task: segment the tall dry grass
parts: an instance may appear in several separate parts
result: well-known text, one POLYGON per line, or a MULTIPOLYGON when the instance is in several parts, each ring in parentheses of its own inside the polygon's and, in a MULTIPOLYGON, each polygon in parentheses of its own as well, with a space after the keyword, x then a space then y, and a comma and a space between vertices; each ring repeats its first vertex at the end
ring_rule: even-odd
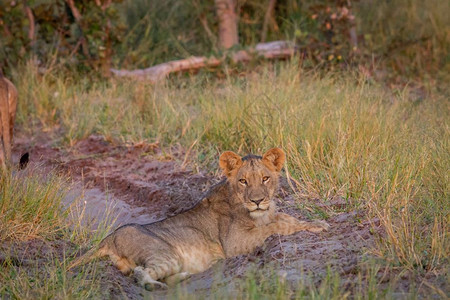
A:
POLYGON ((180 144, 198 154, 193 161, 215 169, 216 156, 222 150, 233 150, 244 154, 248 152, 260 153, 272 146, 280 146, 286 150, 288 159, 287 169, 300 184, 305 197, 312 199, 324 199, 341 195, 349 204, 348 209, 367 208, 382 221, 385 233, 376 252, 387 259, 412 269, 429 270, 441 267, 448 260, 449 176, 449 118, 448 91, 429 90, 419 92, 407 86, 400 90, 391 90, 359 74, 324 74, 299 71, 295 62, 264 68, 244 78, 229 78, 225 80, 211 80, 209 76, 200 76, 193 78, 174 78, 171 83, 155 86, 133 81, 89 82, 81 80, 76 83, 65 77, 39 76, 29 67, 18 81, 21 99, 18 119, 25 128, 34 123, 62 129, 61 141, 70 144, 93 133, 101 134, 113 141, 134 143, 142 141, 158 141, 165 147, 180 144), (25 115, 32 118, 31 122, 24 122, 25 115))

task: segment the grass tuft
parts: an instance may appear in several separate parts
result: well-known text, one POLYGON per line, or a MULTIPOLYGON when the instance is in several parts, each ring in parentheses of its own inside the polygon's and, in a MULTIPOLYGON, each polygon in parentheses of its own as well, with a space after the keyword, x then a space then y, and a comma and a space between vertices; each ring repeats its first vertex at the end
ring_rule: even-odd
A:
POLYGON ((60 229, 64 226, 65 214, 61 212, 62 208, 62 199, 64 198, 67 187, 64 179, 51 175, 43 176, 32 171, 28 174, 6 172, 0 179, 0 240, 6 240, 21 241, 36 238, 49 238, 55 236, 60 229))
POLYGON ((78 299, 95 298, 101 295, 99 270, 97 265, 93 264, 78 268, 77 272, 67 271, 68 265, 80 250, 94 246, 101 241, 111 229, 115 221, 111 214, 112 210, 108 207, 103 215, 96 220, 95 229, 88 225, 90 221, 84 213, 82 197, 76 197, 71 205, 65 208, 65 200, 72 188, 66 178, 52 172, 45 174, 38 170, 29 169, 24 171, 3 174, 0 180, 0 238, 1 242, 0 251, 0 298, 33 299, 37 298, 78 299))

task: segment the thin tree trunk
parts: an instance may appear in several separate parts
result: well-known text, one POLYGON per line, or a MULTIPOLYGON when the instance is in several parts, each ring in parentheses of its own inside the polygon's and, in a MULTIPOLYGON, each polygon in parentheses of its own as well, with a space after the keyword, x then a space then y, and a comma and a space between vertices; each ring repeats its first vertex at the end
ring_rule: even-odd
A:
POLYGON ((71 10, 72 14, 74 17, 77 23, 79 23, 81 19, 81 15, 79 11, 76 7, 74 1, 75 0, 68 0, 66 1, 69 6, 71 10))
POLYGON ((349 30, 350 39, 352 48, 355 51, 359 50, 358 49, 358 42, 356 29, 356 25, 353 25, 349 30))
POLYGON ((261 42, 265 42, 267 37, 267 34, 269 23, 271 20, 273 16, 274 9, 276 4, 276 0, 269 0, 269 3, 266 12, 264 20, 261 38, 261 42))
POLYGON ((82 28, 81 25, 81 15, 75 4, 74 0, 66 0, 66 1, 79 28, 81 33, 80 41, 81 43, 83 53, 88 60, 90 57, 88 46, 87 42, 83 34, 82 28))
POLYGON ((30 41, 31 46, 33 46, 35 42, 36 37, 35 34, 35 19, 33 13, 31 9, 27 4, 25 0, 23 2, 23 6, 25 13, 27 16, 29 22, 29 26, 28 37, 30 41))
POLYGON ((104 57, 101 59, 102 63, 102 70, 103 76, 108 77, 112 76, 111 75, 111 70, 110 72, 111 67, 112 53, 112 49, 111 32, 110 34, 111 28, 111 23, 109 19, 108 18, 105 30, 106 39, 105 46, 105 50, 104 57))
POLYGON ((236 11, 236 0, 215 0, 215 6, 217 15, 219 22, 219 46, 224 49, 228 49, 239 43, 238 30, 238 19, 236 11))
POLYGON ((112 25, 110 20, 105 11, 111 4, 111 0, 106 1, 102 4, 100 0, 96 0, 96 5, 101 8, 104 15, 103 19, 106 19, 106 24, 104 28, 105 32, 105 38, 103 39, 105 47, 104 55, 101 59, 101 64, 102 72, 105 77, 111 77, 111 62, 113 50, 112 51, 111 29, 112 25))

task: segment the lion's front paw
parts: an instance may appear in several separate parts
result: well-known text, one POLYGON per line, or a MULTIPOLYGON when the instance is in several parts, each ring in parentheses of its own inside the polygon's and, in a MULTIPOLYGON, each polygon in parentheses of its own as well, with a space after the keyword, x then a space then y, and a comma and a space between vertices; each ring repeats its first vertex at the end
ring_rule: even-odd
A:
POLYGON ((319 220, 314 220, 316 221, 311 222, 311 226, 312 227, 308 228, 308 231, 316 233, 324 231, 328 231, 330 227, 330 226, 327 222, 319 220))
POLYGON ((157 288, 162 289, 167 289, 168 287, 167 285, 161 282, 157 281, 154 281, 150 282, 146 282, 143 287, 148 291, 153 291, 157 288))

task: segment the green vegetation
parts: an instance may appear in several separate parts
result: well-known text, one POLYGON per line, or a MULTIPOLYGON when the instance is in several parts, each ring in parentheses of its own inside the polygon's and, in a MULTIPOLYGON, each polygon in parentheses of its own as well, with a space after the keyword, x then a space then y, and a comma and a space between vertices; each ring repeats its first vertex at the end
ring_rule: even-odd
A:
POLYGON ((61 178, 51 177, 42 179, 42 175, 32 174, 24 178, 16 174, 8 174, 0 177, 0 240, 25 240, 31 237, 54 237, 60 227, 64 224, 66 217, 65 213, 61 213, 61 200, 64 196, 65 191, 64 183, 61 178))
POLYGON ((98 279, 95 275, 96 270, 94 266, 86 268, 76 275, 66 271, 66 264, 69 258, 74 254, 75 245, 83 246, 94 241, 97 235, 105 235, 107 229, 101 224, 96 232, 85 226, 80 226, 82 215, 76 215, 77 219, 71 218, 75 208, 79 207, 77 203, 73 203, 69 208, 64 210, 62 200, 70 187, 64 178, 55 174, 48 174, 44 177, 42 172, 30 170, 24 174, 12 173, 2 174, 0 181, 0 235, 2 254, 0 262, 0 298, 11 297, 17 299, 44 298, 85 298, 98 292, 98 279), (58 248, 62 246, 67 247, 62 254, 54 251, 52 247, 58 248), (17 249, 28 247, 33 250, 29 255, 17 249))
MULTIPOLYGON (((337 196, 347 200, 346 211, 360 209, 379 219, 384 231, 369 253, 378 260, 362 263, 357 272, 359 281, 350 285, 331 271, 318 287, 302 283, 292 288, 277 276, 262 277, 252 273, 241 280, 236 293, 239 299, 284 298, 336 299, 347 298, 370 299, 394 297, 395 279, 387 286, 376 276, 381 267, 399 277, 407 275, 414 279, 444 273, 449 265, 450 184, 449 63, 449 2, 437 0, 426 1, 404 0, 378 1, 375 9, 371 1, 358 1, 352 8, 360 38, 359 51, 354 52, 346 35, 351 24, 328 18, 337 10, 335 2, 322 1, 279 1, 276 18, 277 28, 269 26, 268 39, 293 39, 307 55, 303 59, 248 67, 228 65, 214 73, 202 71, 194 76, 174 76, 164 83, 150 86, 147 82, 100 78, 95 71, 108 63, 100 50, 106 40, 97 35, 104 27, 83 31, 91 42, 91 61, 78 49, 72 58, 67 56, 76 45, 80 33, 71 24, 64 24, 73 34, 66 48, 54 46, 62 40, 52 40, 53 27, 39 28, 38 42, 41 48, 28 46, 25 32, 16 42, 1 36, 0 61, 19 90, 19 106, 16 126, 28 136, 45 130, 56 146, 69 147, 92 134, 98 134, 115 144, 158 141, 164 150, 178 144, 196 155, 188 162, 212 173, 216 170, 217 155, 224 150, 259 153, 277 144, 287 152, 287 172, 300 186, 299 198, 325 201, 337 196), (28 59, 18 61, 24 52, 28 59), (331 22, 332 30, 327 29, 326 22, 331 22), (83 66, 71 71, 73 65, 83 66)), ((77 250, 96 243, 108 232, 107 219, 95 232, 82 224, 78 206, 64 208, 61 202, 69 188, 64 174, 51 174, 47 176, 32 171, 25 174, 8 173, 0 178, 0 247, 37 240, 53 245, 59 241, 68 242, 63 255, 51 255, 33 262, 33 267, 16 259, 13 245, 7 257, 0 257, 0 298, 89 298, 101 295, 101 277, 94 264, 85 267, 76 274, 64 269, 77 250)), ((216 33, 217 26, 211 1, 114 1, 110 11, 103 12, 116 21, 117 35, 111 36, 113 50, 112 65, 126 68, 145 67, 172 59, 218 52, 215 37, 207 33, 207 28, 216 33)), ((240 41, 243 46, 259 42, 265 10, 259 1, 248 0, 241 6, 240 41)), ((12 29, 25 27, 20 3, 8 16, 0 14, 1 20, 9 20, 12 29)), ((312 201, 300 204, 324 218, 331 212, 323 211, 312 201)), ((35 1, 36 15, 49 13, 47 1, 35 1)), ((102 19, 101 11, 95 9, 85 18, 102 19)), ((418 287, 410 284, 411 298, 418 294, 418 287)), ((431 287, 435 294, 445 297, 444 291, 431 287)), ((181 289, 176 297, 189 298, 181 289)))
POLYGON ((21 95, 19 125, 32 133, 37 122, 47 129, 60 128, 58 137, 61 145, 71 144, 94 133, 104 135, 108 140, 118 143, 159 142, 165 149, 176 143, 195 150, 199 157, 191 163, 199 163, 210 170, 215 170, 216 157, 221 150, 233 149, 241 153, 252 152, 258 153, 274 145, 279 145, 287 151, 289 173, 299 184, 304 197, 308 199, 329 199, 337 195, 349 200, 348 209, 365 208, 379 218, 387 233, 372 252, 385 259, 385 263, 397 265, 419 274, 443 268, 448 262, 448 245, 449 185, 448 170, 450 166, 449 146, 448 101, 445 95, 431 90, 422 95, 415 94, 415 90, 405 87, 401 90, 387 90, 381 85, 358 75, 332 73, 324 76, 314 72, 298 72, 296 61, 280 65, 274 70, 269 66, 244 78, 231 77, 226 80, 211 80, 208 75, 176 80, 157 86, 152 86, 142 82, 115 81, 92 83, 82 80, 75 82, 54 75, 39 76, 33 68, 25 68, 18 84, 21 95))
MULTIPOLYGON (((203 1, 196 0, 182 1, 173 0, 159 1, 150 0, 74 1, 81 18, 78 22, 66 1, 13 1, 1 0, 0 4, 5 8, 0 11, 0 29, 5 33, 0 36, 0 64, 10 74, 23 57, 36 60, 41 68, 64 68, 81 72, 98 74, 100 70, 107 76, 107 68, 111 66, 130 69, 148 67, 155 64, 196 55, 217 55, 220 50, 217 46, 217 32, 218 24, 213 0, 203 1), (32 9, 35 22, 34 39, 30 39, 30 21, 27 17, 26 8, 32 9)), ((427 1, 403 0, 359 1, 312 0, 303 1, 277 0, 273 17, 266 27, 266 41, 281 40, 290 40, 295 42, 308 68, 322 67, 339 70, 351 68, 356 65, 377 77, 404 82, 399 75, 427 82, 433 79, 448 80, 450 44, 450 20, 446 14, 450 9, 449 1, 431 0, 427 1), (353 27, 359 49, 354 50, 354 43, 349 36, 353 27)), ((248 0, 238 2, 240 47, 252 46, 261 41, 263 34, 268 1, 248 0)))
POLYGON ((0 289, 0 296, 8 298, 9 297, 16 299, 39 299, 43 298, 50 299, 85 299, 100 295, 100 277, 95 266, 89 266, 82 270, 76 275, 66 271, 66 264, 67 258, 61 259, 57 257, 49 257, 42 261, 34 261, 28 266, 19 267, 10 262, 3 263, 0 267, 1 274, 0 279, 2 286, 0 289))

